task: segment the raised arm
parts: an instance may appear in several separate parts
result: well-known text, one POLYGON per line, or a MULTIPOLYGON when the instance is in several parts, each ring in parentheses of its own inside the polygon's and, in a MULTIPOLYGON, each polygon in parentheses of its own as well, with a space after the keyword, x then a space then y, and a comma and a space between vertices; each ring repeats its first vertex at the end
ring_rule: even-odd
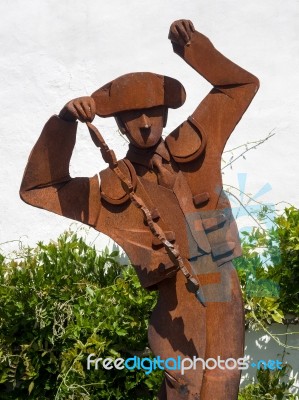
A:
POLYGON ((169 38, 172 42, 174 51, 211 84, 213 88, 196 109, 192 115, 195 121, 207 135, 212 135, 215 148, 221 154, 228 138, 251 102, 259 87, 259 82, 257 78, 222 55, 212 44, 209 39, 202 34, 196 31, 191 21, 184 20, 174 21, 170 28, 169 38))
POLYGON ((69 172, 69 164, 76 139, 77 119, 83 122, 88 121, 92 121, 95 115, 93 98, 88 97, 83 97, 67 103, 58 116, 53 116, 46 124, 41 134, 30 155, 24 174, 20 190, 20 196, 26 203, 84 223, 90 225, 94 226, 100 209, 100 197, 98 180, 97 176, 90 178, 71 178, 69 172))

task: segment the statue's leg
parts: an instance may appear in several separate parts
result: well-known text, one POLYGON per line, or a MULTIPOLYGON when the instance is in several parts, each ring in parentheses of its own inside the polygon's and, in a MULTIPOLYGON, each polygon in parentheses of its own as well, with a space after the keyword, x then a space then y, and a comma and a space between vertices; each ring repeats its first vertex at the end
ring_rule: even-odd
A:
MULTIPOLYGON (((178 273, 175 277, 163 281, 159 286, 159 297, 158 302, 151 316, 149 330, 149 340, 150 346, 155 356, 165 361, 169 358, 177 360, 179 356, 183 359, 188 358, 199 357, 204 358, 205 354, 206 338, 206 327, 205 320, 206 308, 196 300, 194 294, 189 292, 186 287, 186 281, 182 273, 178 273)), ((196 369, 186 369, 183 375, 180 369, 173 369, 174 363, 170 361, 167 369, 166 367, 165 379, 158 396, 159 400, 199 400, 203 376, 203 372, 202 365, 197 365, 196 369)))
MULTIPOLYGON (((218 268, 221 272, 221 278, 225 285, 220 285, 219 288, 224 293, 222 300, 208 302, 206 310, 207 337, 206 348, 206 359, 211 358, 225 360, 232 358, 236 360, 243 357, 244 347, 244 311, 240 286, 237 274, 231 262, 229 262, 218 268)), ((212 369, 206 369, 204 374, 200 400, 236 400, 238 396, 238 392, 241 372, 237 367, 231 370, 226 368, 224 370, 220 368, 212 369)), ((229 364, 229 368, 235 366, 232 360, 229 364)))

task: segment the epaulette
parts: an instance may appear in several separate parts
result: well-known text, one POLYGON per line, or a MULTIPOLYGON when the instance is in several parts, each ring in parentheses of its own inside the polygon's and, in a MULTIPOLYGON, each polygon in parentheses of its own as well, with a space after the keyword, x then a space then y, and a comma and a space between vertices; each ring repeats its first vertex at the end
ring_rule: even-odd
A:
MULTIPOLYGON (((101 198, 102 198, 111 204, 118 205, 122 204, 129 200, 129 196, 126 192, 120 180, 113 170, 109 166, 108 168, 100 172, 100 184, 101 198)), ((118 162, 118 166, 121 171, 131 182, 135 190, 137 181, 135 169, 129 160, 124 159, 119 161, 118 162)))
POLYGON ((193 161, 198 158, 202 155, 206 147, 206 136, 204 130, 194 118, 191 115, 187 120, 177 128, 170 134, 169 134, 165 140, 167 146, 169 151, 174 159, 178 163, 187 163, 193 161))

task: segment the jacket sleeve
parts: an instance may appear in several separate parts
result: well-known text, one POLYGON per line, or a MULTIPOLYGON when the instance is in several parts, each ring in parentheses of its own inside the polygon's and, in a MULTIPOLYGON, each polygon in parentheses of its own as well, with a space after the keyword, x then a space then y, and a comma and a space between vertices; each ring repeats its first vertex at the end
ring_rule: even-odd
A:
POLYGON ((195 31, 192 35, 190 45, 183 47, 173 43, 174 52, 180 56, 195 70, 208 81, 212 84, 213 88, 200 104, 192 115, 194 121, 205 133, 208 137, 212 135, 214 146, 218 149, 221 155, 227 140, 254 97, 259 87, 259 82, 257 78, 228 59, 215 49, 209 39, 199 32, 195 31))
POLYGON ((71 178, 69 172, 69 165, 76 138, 77 123, 67 122, 61 119, 57 116, 53 116, 46 124, 41 134, 30 155, 24 174, 20 190, 20 196, 22 200, 29 204, 84 223, 93 226, 95 225, 100 209, 100 198, 99 185, 97 176, 90 178, 85 177, 81 178, 71 178))

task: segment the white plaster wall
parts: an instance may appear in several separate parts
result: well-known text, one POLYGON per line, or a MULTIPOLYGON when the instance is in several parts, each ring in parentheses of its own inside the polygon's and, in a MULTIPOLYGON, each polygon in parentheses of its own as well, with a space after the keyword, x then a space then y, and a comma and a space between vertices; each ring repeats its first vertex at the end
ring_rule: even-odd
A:
MULTIPOLYGON (((247 330, 245 336, 245 355, 251 360, 250 363, 258 363, 259 360, 263 360, 267 362, 270 360, 278 361, 282 362, 282 365, 287 364, 291 366, 292 370, 289 375, 291 379, 295 379, 294 383, 291 389, 292 393, 299 393, 299 359, 298 355, 299 347, 299 338, 298 333, 299 329, 298 325, 290 325, 274 324, 268 327, 267 326, 268 333, 262 330, 257 331, 247 330)), ((243 387, 252 382, 256 382, 256 368, 250 367, 242 372, 241 387, 243 387)))

